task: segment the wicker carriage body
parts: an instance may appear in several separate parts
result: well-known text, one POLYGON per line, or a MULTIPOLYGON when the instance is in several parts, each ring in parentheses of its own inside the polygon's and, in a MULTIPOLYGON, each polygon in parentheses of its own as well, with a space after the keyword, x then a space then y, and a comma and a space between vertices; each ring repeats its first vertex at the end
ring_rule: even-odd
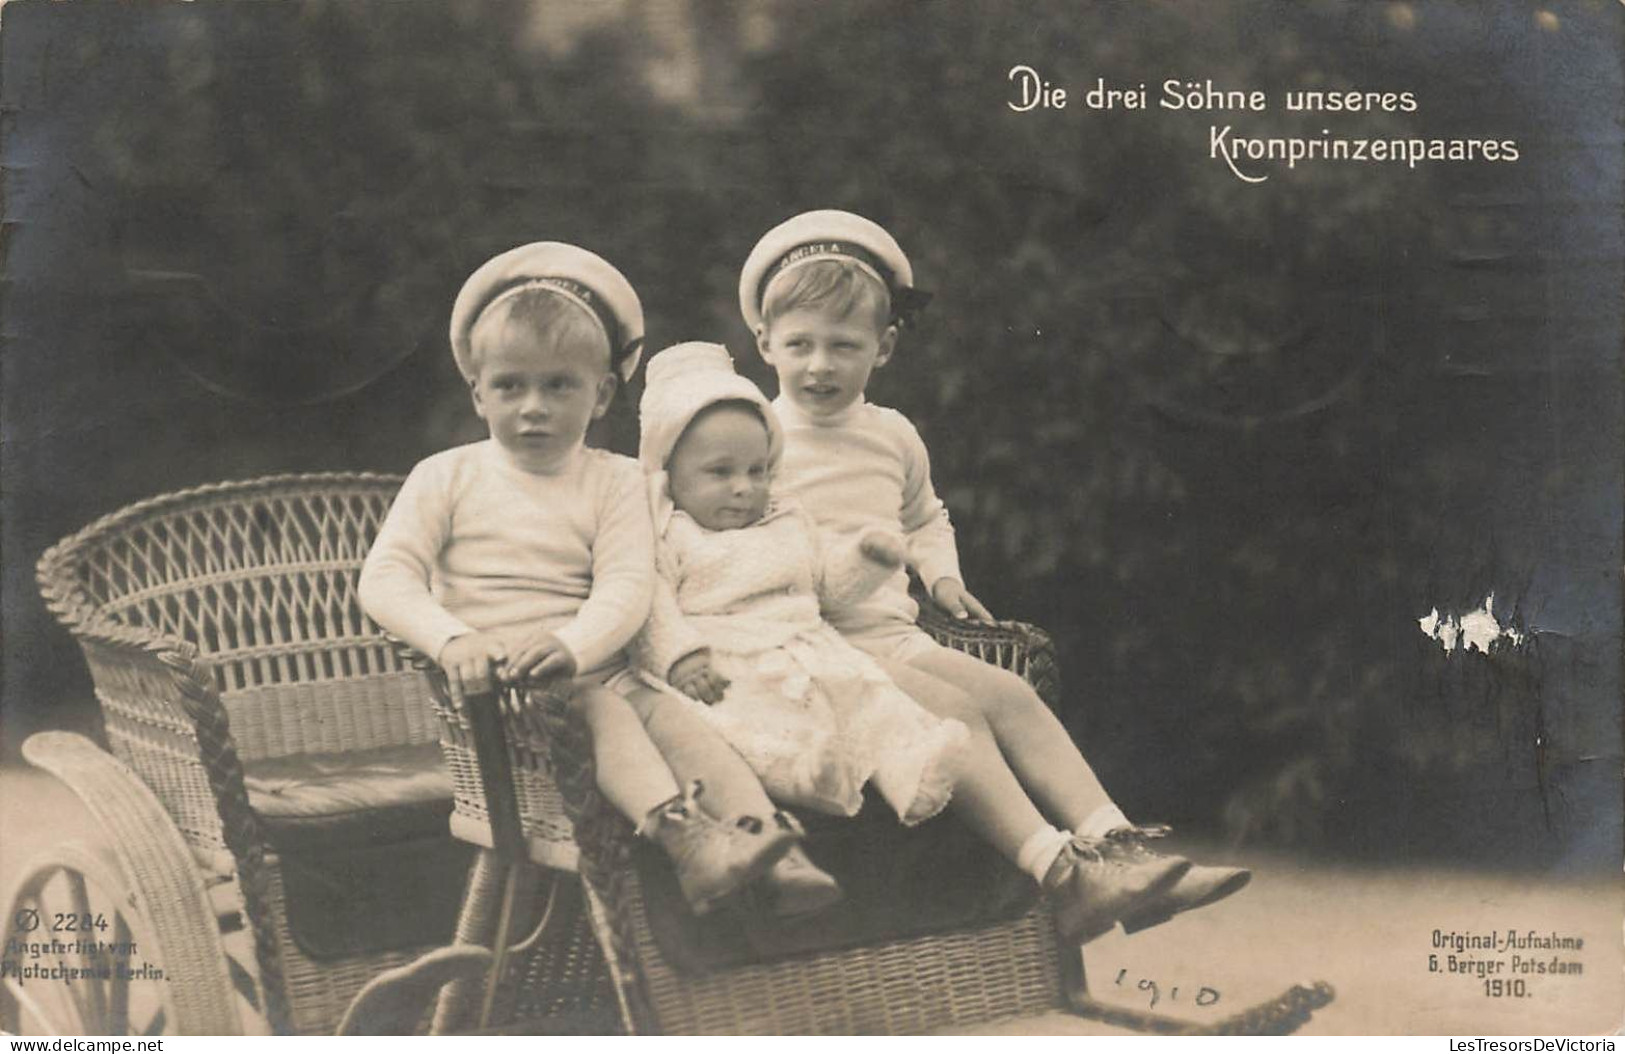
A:
POLYGON ((380 970, 410 961, 414 948, 315 961, 291 937, 283 891, 285 875, 244 786, 244 765, 300 755, 333 755, 436 742, 437 731, 423 678, 397 655, 354 600, 357 572, 400 481, 393 476, 322 474, 213 485, 154 498, 107 516, 49 550, 39 563, 39 583, 48 607, 80 644, 93 680, 108 744, 156 795, 203 867, 236 891, 253 940, 253 967, 266 1017, 277 1032, 330 1033, 354 992, 380 970))
MULTIPOLYGON (((257 1004, 276 1032, 330 1033, 368 981, 414 960, 423 945, 312 957, 291 929, 285 863, 245 781, 245 767, 299 757, 346 758, 437 743, 449 769, 453 832, 487 847, 494 842, 485 788, 505 786, 479 765, 466 709, 450 701, 425 661, 387 639, 362 613, 355 595, 359 570, 401 480, 393 476, 333 473, 217 484, 153 498, 105 517, 50 549, 39 562, 39 585, 48 607, 79 643, 91 673, 109 746, 156 798, 163 831, 120 830, 117 837, 153 840, 143 859, 202 870, 219 932, 246 925, 251 951, 220 969, 257 987, 257 1004)), ((908 1032, 947 1028, 1061 1007, 1156 1031, 1192 1032, 1192 1024, 1093 1005, 1084 990, 1077 948, 1063 948, 1043 907, 1001 922, 694 973, 668 963, 653 935, 628 824, 598 795, 585 731, 562 698, 534 692, 541 705, 509 707, 497 737, 515 799, 501 803, 506 828, 521 827, 534 909, 502 984, 495 986, 491 1024, 501 1030, 764 1033, 908 1032)), ((941 642, 1023 675, 1052 707, 1059 696, 1053 649, 1043 632, 1018 623, 974 624, 945 618, 926 609, 920 623, 941 642)), ((490 945, 499 929, 495 908, 512 853, 487 852, 468 875, 455 940, 490 945)), ((1300 988, 1213 1026, 1221 1031, 1290 1031, 1331 993, 1300 988)), ((468 981, 458 981, 442 993, 435 1018, 441 1031, 476 1027, 468 981)))
MULTIPOLYGON (((591 924, 605 957, 621 1028, 630 1033, 779 1034, 889 1034, 947 1030, 1060 1009, 1139 1031, 1167 1034, 1277 1035, 1293 1032, 1334 997, 1328 984, 1293 985, 1279 995, 1215 1021, 1199 1022, 1099 1001, 1089 994, 1080 949, 1062 939, 1042 901, 1018 916, 994 922, 968 923, 919 934, 699 970, 669 961, 651 922, 643 876, 634 864, 634 830, 596 791, 588 735, 563 696, 533 691, 526 700, 510 700, 502 725, 516 799, 505 807, 519 814, 533 861, 554 855, 560 822, 550 811, 562 804, 570 821, 591 924)), ((1053 646, 1044 631, 1016 622, 985 624, 950 619, 926 603, 919 623, 941 643, 1017 673, 1054 709, 1060 697, 1053 646)), ((441 691, 436 702, 447 730, 443 745, 451 755, 471 750, 464 718, 441 691)), ((529 966, 515 973, 533 981, 540 973, 535 964, 556 961, 532 944, 529 966)), ((605 986, 596 987, 587 1021, 605 1022, 605 986)), ((509 984, 508 1008, 546 994, 509 984)), ((442 1000, 442 1022, 457 1025, 456 1000, 442 1000)), ((579 943, 582 926, 566 921, 561 928, 579 943)), ((505 1020, 524 1026, 510 1010, 505 1020)))
MULTIPOLYGON (((1065 1006, 1061 945, 1047 909, 1040 904, 1016 919, 700 972, 669 962, 655 937, 634 855, 633 829, 597 792, 587 734, 563 697, 534 691, 505 707, 503 726, 517 805, 531 861, 557 867, 566 858, 581 874, 592 929, 604 953, 614 1002, 606 1005, 606 986, 593 988, 590 1021, 638 1034, 896 1034, 965 1026, 1012 1016, 1034 1015, 1065 1006), (568 846, 561 842, 560 830, 574 834, 568 846)), ((1052 707, 1060 694, 1052 644, 1044 632, 1022 623, 977 624, 950 619, 926 607, 920 624, 941 642, 1022 675, 1052 707)), ((437 690, 443 744, 458 781, 458 810, 476 831, 486 815, 467 715, 437 690)), ((525 1027, 522 1006, 548 994, 525 990, 519 977, 536 975, 535 950, 521 962, 498 1002, 509 1009, 497 1022, 503 1027, 525 1027)), ((453 1030, 470 1026, 467 999, 442 1000, 441 1026, 453 1030), (460 1003, 462 1016, 444 1009, 460 1003)), ((555 920, 555 928, 579 941, 581 921, 555 920)), ((486 939, 491 928, 468 928, 470 937, 486 939)))

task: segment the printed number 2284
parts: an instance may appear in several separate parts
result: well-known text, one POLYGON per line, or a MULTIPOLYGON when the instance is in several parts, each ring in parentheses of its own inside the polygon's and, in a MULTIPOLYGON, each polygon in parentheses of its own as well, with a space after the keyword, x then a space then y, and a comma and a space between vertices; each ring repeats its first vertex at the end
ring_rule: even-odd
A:
POLYGON ((109 927, 103 915, 99 913, 95 914, 53 913, 52 932, 88 932, 93 930, 104 931, 109 927))

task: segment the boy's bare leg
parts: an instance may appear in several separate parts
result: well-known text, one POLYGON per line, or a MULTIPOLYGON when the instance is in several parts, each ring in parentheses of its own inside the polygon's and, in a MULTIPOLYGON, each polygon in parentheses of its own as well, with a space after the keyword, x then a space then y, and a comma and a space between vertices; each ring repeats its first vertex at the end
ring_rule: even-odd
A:
POLYGON ((1208 899, 1209 880, 1170 907, 1169 891, 1193 868, 1185 858, 1147 853, 1088 858, 1067 852, 1067 842, 1097 810, 1121 816, 1053 716, 1026 683, 1013 674, 946 649, 934 649, 910 666, 897 660, 877 660, 896 683, 928 709, 967 722, 979 751, 968 778, 955 785, 963 815, 1000 851, 1041 883, 1055 905, 1058 929, 1065 941, 1082 944, 1127 919, 1139 928, 1208 899), (1055 831, 1037 812, 1022 785, 1036 790, 1066 831, 1055 831), (1010 832, 1024 830, 1029 833, 1011 839, 1010 832))
POLYGON ((991 728, 1000 748, 1023 786, 1062 828, 1077 831, 1095 811, 1113 802, 1057 717, 1022 678, 1011 672, 947 648, 936 647, 912 658, 910 664, 938 679, 960 687, 991 728))
POLYGON ((598 788, 619 812, 634 824, 641 824, 650 811, 678 794, 678 784, 637 713, 626 699, 609 689, 597 686, 586 686, 578 689, 572 696, 572 705, 583 718, 591 735, 598 788))
POLYGON ((875 660, 894 682, 924 708, 941 717, 960 719, 970 731, 970 740, 959 764, 959 775, 949 807, 1003 855, 1014 862, 1027 839, 1048 826, 1016 778, 999 747, 989 723, 972 699, 953 685, 910 665, 876 655, 875 660))
POLYGON ((705 788, 699 804, 711 817, 727 821, 746 814, 766 821, 776 810, 753 770, 714 728, 682 701, 653 689, 638 686, 627 693, 627 701, 640 719, 646 734, 679 784, 685 788, 697 778, 705 788))

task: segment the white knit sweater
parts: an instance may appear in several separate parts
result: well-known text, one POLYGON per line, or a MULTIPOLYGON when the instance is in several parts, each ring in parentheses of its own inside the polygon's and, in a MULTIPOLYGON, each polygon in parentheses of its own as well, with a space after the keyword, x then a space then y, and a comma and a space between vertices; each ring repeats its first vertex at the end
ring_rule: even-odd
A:
MULTIPOLYGON (((902 413, 859 400, 836 418, 811 418, 782 395, 772 403, 786 432, 784 455, 774 479, 775 491, 801 502, 832 544, 848 543, 870 528, 902 533, 906 541, 907 566, 917 572, 928 589, 943 577, 963 581, 949 513, 932 488, 928 452, 916 429, 902 413)), ((908 574, 899 568, 869 599, 828 612, 828 620, 843 633, 854 633, 890 624, 914 623, 919 608, 908 594, 908 574)))
POLYGON ((395 500, 363 567, 359 588, 361 604, 374 621, 428 655, 437 656, 450 638, 475 630, 494 632, 510 647, 537 628, 550 629, 573 654, 580 674, 613 672, 625 664, 621 652, 647 618, 653 585, 653 540, 643 473, 631 458, 580 446, 546 474, 521 469, 496 441, 488 440, 434 454, 415 466, 395 500))

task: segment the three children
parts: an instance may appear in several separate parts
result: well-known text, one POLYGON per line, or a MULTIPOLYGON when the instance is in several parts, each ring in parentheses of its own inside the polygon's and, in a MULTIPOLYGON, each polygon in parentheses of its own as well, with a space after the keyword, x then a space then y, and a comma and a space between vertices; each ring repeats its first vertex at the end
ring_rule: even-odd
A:
POLYGON ((572 246, 541 242, 497 256, 468 279, 452 314, 452 349, 492 438, 426 458, 409 476, 362 571, 361 601, 373 619, 441 663, 456 692, 482 691, 492 678, 565 681, 592 734, 598 777, 606 797, 671 855, 688 899, 700 911, 763 877, 783 914, 819 907, 836 897, 834 883, 799 852, 795 823, 772 807, 762 783, 781 801, 850 814, 869 780, 906 822, 918 822, 948 804, 1050 894, 1063 936, 1081 944, 1121 922, 1132 931, 1237 891, 1250 875, 1157 853, 1110 799, 1055 717, 1020 677, 939 646, 917 628, 906 577, 912 568, 938 604, 961 617, 992 617, 963 584, 948 514, 931 487, 927 449, 906 417, 863 401, 870 373, 890 360, 909 312, 919 303, 907 258, 885 230, 853 214, 826 210, 787 220, 758 242, 741 275, 740 306, 781 386, 771 406, 717 345, 679 345, 651 361, 643 406, 642 464, 584 446, 584 432, 638 365, 642 312, 626 279, 600 258, 572 246), (680 787, 703 777, 709 816, 680 787), (644 677, 630 668, 623 650, 636 639, 644 677))

